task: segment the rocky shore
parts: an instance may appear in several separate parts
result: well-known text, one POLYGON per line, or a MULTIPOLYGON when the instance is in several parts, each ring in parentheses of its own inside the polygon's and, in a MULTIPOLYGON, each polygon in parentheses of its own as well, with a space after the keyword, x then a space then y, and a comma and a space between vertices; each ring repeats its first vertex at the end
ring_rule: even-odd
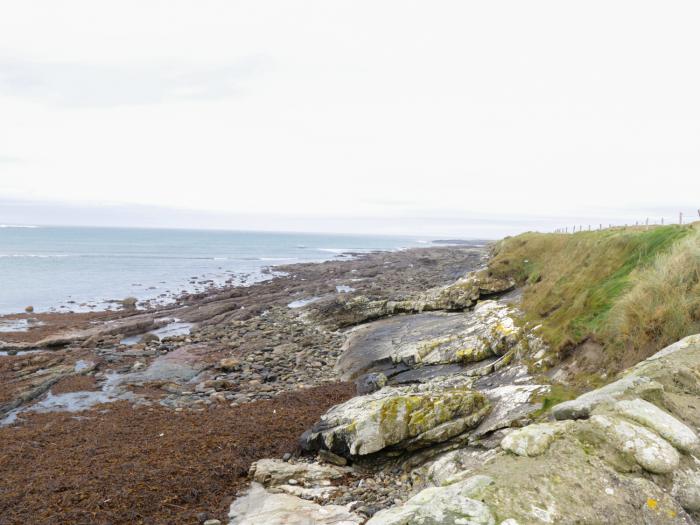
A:
POLYGON ((539 523, 692 524, 700 521, 700 482, 697 397, 700 393, 700 338, 691 336, 643 361, 607 385, 549 408, 554 397, 544 360, 549 351, 534 325, 520 323, 520 293, 514 280, 489 273, 487 250, 458 246, 373 254, 348 260, 281 268, 286 274, 265 283, 187 298, 171 308, 145 312, 127 312, 37 339, 15 336, 2 347, 9 354, 0 358, 0 417, 5 417, 0 437, 7 446, 0 467, 9 474, 0 484, 0 523, 150 523, 370 525, 451 524, 509 525, 539 523), (78 476, 87 463, 61 456, 61 449, 98 457, 100 474, 78 476), (38 460, 33 448, 39 442, 52 451, 38 460), (159 338, 167 327, 188 333, 159 338), (86 433, 98 434, 104 442, 80 438, 86 433))

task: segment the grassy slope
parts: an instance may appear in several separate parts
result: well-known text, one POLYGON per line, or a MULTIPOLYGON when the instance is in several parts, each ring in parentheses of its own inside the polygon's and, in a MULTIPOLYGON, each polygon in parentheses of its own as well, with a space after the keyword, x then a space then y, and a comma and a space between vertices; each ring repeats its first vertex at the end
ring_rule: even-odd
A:
POLYGON ((690 333, 700 332, 700 228, 696 226, 671 226, 644 228, 625 228, 570 234, 552 234, 530 233, 504 239, 495 247, 495 254, 489 266, 492 274, 513 276, 525 286, 522 305, 527 321, 542 325, 541 334, 560 355, 570 351, 590 337, 602 344, 611 361, 627 365, 646 356, 668 343, 690 333))

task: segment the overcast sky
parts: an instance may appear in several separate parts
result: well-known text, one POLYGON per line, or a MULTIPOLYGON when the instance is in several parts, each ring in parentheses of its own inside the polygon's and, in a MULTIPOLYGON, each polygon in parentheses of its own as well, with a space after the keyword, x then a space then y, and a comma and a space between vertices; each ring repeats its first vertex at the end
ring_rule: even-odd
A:
POLYGON ((0 222, 107 224, 360 231, 478 235, 513 233, 529 227, 548 228, 573 222, 623 222, 694 212, 700 205, 700 69, 698 65, 700 5, 695 1, 495 1, 204 1, 0 0, 0 222))

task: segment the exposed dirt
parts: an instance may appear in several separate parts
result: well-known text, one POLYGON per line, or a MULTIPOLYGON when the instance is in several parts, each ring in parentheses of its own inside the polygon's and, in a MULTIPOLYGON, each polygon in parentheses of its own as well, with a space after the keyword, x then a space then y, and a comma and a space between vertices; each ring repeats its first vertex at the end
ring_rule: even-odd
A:
POLYGON ((58 413, 30 415, 31 424, 0 428, 0 524, 200 524, 205 512, 224 521, 230 499, 243 485, 250 463, 264 457, 277 457, 297 449, 297 438, 328 408, 355 395, 353 384, 339 383, 282 395, 273 400, 249 403, 233 408, 213 408, 203 412, 167 410, 161 407, 132 407, 126 402, 115 403, 77 414, 58 413))

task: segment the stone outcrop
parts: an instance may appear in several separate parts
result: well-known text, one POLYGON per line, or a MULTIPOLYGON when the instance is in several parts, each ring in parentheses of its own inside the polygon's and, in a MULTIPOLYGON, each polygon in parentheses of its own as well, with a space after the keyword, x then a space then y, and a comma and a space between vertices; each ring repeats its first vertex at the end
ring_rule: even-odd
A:
POLYGON ((560 421, 540 423, 510 431, 501 441, 502 452, 486 457, 472 449, 466 457, 458 450, 437 458, 424 471, 438 466, 451 474, 446 478, 434 475, 428 479, 438 485, 462 479, 457 469, 462 468, 471 475, 488 476, 493 482, 483 489, 478 499, 489 509, 497 523, 530 523, 692 524, 700 518, 700 466, 693 455, 698 443, 696 430, 700 421, 700 411, 695 407, 700 389, 700 336, 692 336, 666 349, 636 366, 618 381, 569 402, 556 413, 560 421))
MULTIPOLYGON (((700 335, 685 339, 632 368, 617 381, 566 403, 555 412, 557 419, 510 429, 503 412, 497 417, 504 423, 490 426, 483 436, 500 436, 500 448, 469 440, 487 420, 464 429, 448 448, 432 442, 432 446, 445 450, 411 472, 416 492, 404 502, 375 514, 367 523, 371 525, 444 524, 521 524, 538 523, 565 524, 694 524, 700 520, 700 465, 694 456, 699 445, 697 430, 700 424, 700 335)), ((441 394, 455 394, 456 378, 444 378, 414 390, 386 387, 368 396, 362 396, 331 410, 332 417, 316 428, 314 437, 330 449, 342 442, 346 453, 361 455, 392 449, 410 450, 412 439, 405 431, 381 431, 375 415, 387 412, 402 414, 401 421, 411 421, 411 415, 427 411, 422 401, 397 401, 423 393, 435 404, 441 394)), ((470 382, 469 396, 490 385, 492 390, 534 386, 523 382, 526 377, 515 365, 489 377, 470 382)), ((498 403, 498 398, 484 399, 478 406, 473 396, 471 414, 481 412, 490 403, 498 403)), ((417 449, 404 465, 409 465, 425 452, 417 449)), ((461 417, 453 413, 452 421, 461 417)))
POLYGON ((332 409, 323 416, 319 422, 302 437, 302 446, 310 450, 324 448, 344 456, 363 456, 381 451, 389 447, 405 449, 414 449, 445 441, 477 425, 488 413, 490 406, 486 398, 481 394, 472 390, 464 380, 448 381, 438 379, 427 383, 405 387, 386 387, 372 394, 356 397, 332 409))
POLYGON ((418 313, 432 311, 460 311, 473 307, 479 299, 512 290, 515 286, 515 281, 491 276, 484 270, 470 273, 450 285, 434 288, 407 298, 398 300, 385 299, 374 300, 362 295, 349 298, 338 297, 331 303, 320 303, 315 316, 323 322, 333 324, 338 328, 356 325, 369 321, 401 313, 418 313))

